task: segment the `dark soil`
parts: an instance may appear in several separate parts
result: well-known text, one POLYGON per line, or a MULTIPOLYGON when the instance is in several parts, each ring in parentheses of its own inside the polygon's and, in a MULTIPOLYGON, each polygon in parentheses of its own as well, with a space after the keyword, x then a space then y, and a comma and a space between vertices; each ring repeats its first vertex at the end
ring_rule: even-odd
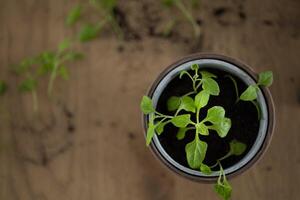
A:
MULTIPOLYGON (((256 109, 251 102, 240 101, 235 105, 236 97, 236 92, 232 81, 228 78, 224 72, 215 70, 207 70, 218 76, 216 80, 218 83, 220 88, 220 92, 219 96, 211 96, 207 106, 201 110, 200 119, 202 119, 206 116, 207 110, 213 106, 222 106, 226 111, 225 116, 231 119, 232 123, 232 126, 228 134, 225 138, 220 138, 215 131, 210 130, 209 136, 200 136, 200 139, 208 143, 208 147, 204 163, 210 166, 214 165, 218 159, 227 154, 229 150, 229 142, 234 139, 244 143, 248 146, 246 150, 241 156, 232 156, 222 161, 223 169, 233 165, 243 158, 251 148, 255 141, 258 133, 259 123, 256 109)), ((194 139, 195 132, 191 130, 187 132, 185 138, 182 140, 177 140, 176 135, 178 129, 171 124, 168 124, 165 128, 163 133, 158 137, 163 147, 172 158, 182 165, 189 167, 187 163, 185 152, 185 145, 194 139)), ((176 78, 171 81, 163 92, 158 102, 157 110, 162 113, 172 115, 175 113, 167 111, 166 104, 169 97, 174 96, 180 96, 192 91, 192 87, 191 80, 184 75, 182 79, 176 78)), ((239 93, 240 95, 246 88, 246 84, 236 77, 231 75, 237 81, 239 93)))

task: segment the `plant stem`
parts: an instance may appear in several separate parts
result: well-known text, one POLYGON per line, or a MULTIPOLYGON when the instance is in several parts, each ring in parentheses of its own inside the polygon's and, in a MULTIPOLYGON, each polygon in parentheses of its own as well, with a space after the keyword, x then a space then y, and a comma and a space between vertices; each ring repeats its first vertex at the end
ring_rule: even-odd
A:
POLYGON ((261 113, 260 108, 257 102, 255 101, 251 101, 252 104, 256 107, 258 119, 259 121, 261 118, 261 113))
POLYGON ((197 108, 196 116, 196 120, 197 124, 199 123, 199 119, 200 107, 199 109, 197 108))
POLYGON ((183 97, 188 96, 192 94, 195 94, 195 91, 191 91, 193 92, 188 92, 188 93, 182 96, 183 97))
POLYGON ((57 75, 57 71, 59 66, 59 63, 56 59, 54 66, 54 67, 51 73, 49 82, 48 87, 48 96, 52 96, 51 95, 53 89, 54 81, 57 75))
POLYGON ((154 112, 158 115, 159 115, 159 117, 172 118, 173 118, 173 116, 165 115, 161 113, 160 113, 157 111, 154 112))
POLYGON ((33 110, 35 114, 38 110, 38 102, 36 90, 32 90, 31 92, 33 101, 33 110))
POLYGON ((110 22, 112 26, 112 27, 120 40, 124 40, 124 34, 121 27, 120 26, 117 22, 115 17, 114 14, 110 13, 109 12, 107 19, 108 17, 108 21, 110 21, 110 22))
POLYGON ((236 100, 235 104, 238 103, 238 102, 240 98, 239 97, 239 93, 236 81, 231 75, 226 75, 223 77, 226 77, 230 79, 233 83, 235 88, 236 96, 236 100))
POLYGON ((229 151, 226 155, 218 159, 216 163, 214 165, 210 166, 210 168, 214 168, 215 167, 219 164, 221 163, 219 162, 231 156, 233 154, 229 151))
POLYGON ((195 21, 193 17, 190 13, 186 8, 182 2, 181 0, 176 0, 175 3, 175 4, 177 7, 183 14, 186 18, 191 24, 193 26, 194 32, 195 37, 198 38, 200 35, 200 31, 199 27, 195 21))
POLYGON ((199 87, 200 87, 202 83, 202 79, 200 79, 200 81, 196 87, 196 91, 197 91, 199 87))

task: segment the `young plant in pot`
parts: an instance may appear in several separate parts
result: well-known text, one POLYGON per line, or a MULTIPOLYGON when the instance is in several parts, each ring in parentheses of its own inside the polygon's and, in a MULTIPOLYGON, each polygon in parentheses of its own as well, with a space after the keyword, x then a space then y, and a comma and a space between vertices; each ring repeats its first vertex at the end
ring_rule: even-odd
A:
POLYGON ((254 164, 266 149, 274 128, 274 113, 273 102, 268 87, 272 84, 273 76, 271 71, 265 71, 256 76, 249 67, 234 59, 225 56, 209 54, 195 54, 181 60, 168 67, 153 84, 147 95, 142 98, 141 105, 143 115, 146 142, 161 161, 172 170, 190 179, 202 182, 215 182, 214 190, 222 199, 227 200, 231 198, 232 188, 227 179, 239 174, 254 164))

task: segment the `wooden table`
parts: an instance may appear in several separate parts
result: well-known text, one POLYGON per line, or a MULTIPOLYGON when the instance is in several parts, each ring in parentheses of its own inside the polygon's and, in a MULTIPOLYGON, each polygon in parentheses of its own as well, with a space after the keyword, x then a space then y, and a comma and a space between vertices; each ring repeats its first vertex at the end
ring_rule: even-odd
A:
MULTIPOLYGON (((75 2, 56 0, 1 0, 0 5, 0 78, 9 81, 9 91, 5 96, 0 98, 0 199, 11 200, 18 199, 27 200, 72 200, 105 199, 144 200, 217 199, 210 185, 200 184, 189 181, 170 172, 155 159, 146 147, 142 132, 139 102, 149 85, 165 66, 185 55, 195 51, 221 53, 237 58, 253 66, 256 71, 272 69, 276 78, 271 89, 276 106, 276 130, 269 150, 260 162, 241 176, 235 178, 231 181, 234 188, 233 199, 254 200, 294 200, 299 199, 300 171, 300 9, 300 1, 292 0, 215 1, 203 0, 199 9, 194 13, 202 22, 203 41, 199 44, 192 44, 191 40, 183 39, 166 39, 147 34, 147 18, 155 17, 137 10, 147 7, 162 16, 158 5, 153 5, 153 1, 120 1, 120 8, 125 11, 128 21, 141 38, 122 43, 108 31, 95 41, 76 47, 85 53, 85 59, 70 65, 71 77, 69 81, 58 80, 55 84, 54 101, 50 101, 45 92, 47 80, 42 81, 38 91, 40 107, 38 118, 33 115, 31 103, 31 96, 20 94, 16 88, 19 79, 10 73, 9 66, 25 57, 35 55, 46 49, 54 49, 63 38, 77 33, 79 28, 67 28, 64 23, 65 14, 75 2)), ((191 38, 192 30, 187 25, 185 38, 191 38)))

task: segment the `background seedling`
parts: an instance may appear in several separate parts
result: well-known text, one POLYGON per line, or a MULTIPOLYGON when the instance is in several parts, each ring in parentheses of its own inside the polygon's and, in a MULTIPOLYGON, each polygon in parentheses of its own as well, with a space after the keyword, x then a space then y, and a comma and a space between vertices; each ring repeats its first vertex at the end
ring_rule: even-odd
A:
MULTIPOLYGON (((199 37, 201 33, 200 28, 196 22, 196 21, 191 13, 187 8, 184 3, 180 0, 162 0, 163 5, 164 5, 169 8, 174 7, 176 7, 183 15, 189 22, 193 28, 194 32, 194 36, 197 38, 199 37)), ((198 5, 198 1, 190 1, 191 5, 194 7, 198 5)))
POLYGON ((85 42, 90 41, 98 37, 102 29, 106 26, 111 26, 113 30, 117 35, 120 40, 124 39, 124 35, 122 29, 119 24, 116 17, 114 10, 116 9, 118 1, 116 0, 89 0, 89 4, 81 5, 76 5, 70 10, 65 23, 69 26, 74 26, 82 17, 85 13, 90 12, 96 13, 100 18, 97 23, 88 22, 84 22, 78 34, 78 37, 81 42, 85 42))
POLYGON ((69 71, 66 65, 68 62, 83 58, 82 54, 72 50, 72 40, 66 39, 60 43, 55 51, 47 51, 43 52, 36 56, 24 59, 18 64, 13 65, 13 71, 22 79, 18 89, 22 92, 31 92, 33 101, 33 107, 34 111, 38 111, 38 106, 37 89, 39 81, 44 77, 48 75, 49 77, 48 87, 47 91, 49 96, 51 96, 55 81, 58 76, 68 81, 69 75, 69 71))
POLYGON ((182 140, 184 138, 187 131, 193 130, 195 134, 194 140, 185 146, 186 158, 189 166, 193 169, 197 169, 203 173, 208 174, 212 173, 212 169, 219 165, 219 178, 214 188, 217 193, 225 200, 230 198, 232 189, 227 180, 223 169, 221 165, 221 161, 231 156, 238 156, 244 153, 246 149, 246 145, 236 140, 232 140, 230 143, 230 151, 224 156, 216 161, 217 163, 213 166, 209 166, 204 163, 203 162, 205 158, 208 144, 200 139, 198 135, 209 135, 211 130, 213 130, 222 138, 226 137, 231 127, 231 120, 225 116, 225 109, 220 106, 214 106, 208 109, 204 119, 200 119, 200 113, 201 109, 207 106, 211 95, 216 96, 220 94, 220 88, 216 80, 217 76, 207 71, 199 71, 199 65, 192 65, 190 71, 184 70, 179 73, 179 78, 186 76, 191 80, 193 90, 181 96, 171 96, 167 101, 167 109, 175 114, 173 115, 166 115, 156 111, 150 98, 146 96, 143 97, 141 103, 141 109, 144 114, 148 115, 148 127, 146 137, 146 144, 149 145, 156 132, 159 135, 163 133, 165 125, 169 123, 178 128, 179 128, 176 136, 178 140, 182 140), (190 116, 195 115, 195 120, 194 122, 190 116))

